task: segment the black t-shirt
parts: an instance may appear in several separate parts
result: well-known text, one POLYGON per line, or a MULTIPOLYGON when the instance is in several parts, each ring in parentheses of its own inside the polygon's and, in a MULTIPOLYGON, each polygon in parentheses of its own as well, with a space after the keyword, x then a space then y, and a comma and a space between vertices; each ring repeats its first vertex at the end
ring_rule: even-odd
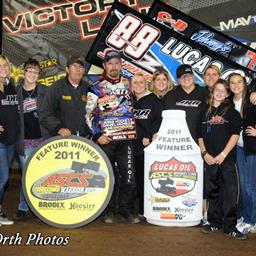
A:
POLYGON ((37 87, 33 90, 27 91, 23 89, 22 93, 23 95, 23 103, 24 123, 24 138, 27 139, 37 139, 42 137, 40 129, 38 116, 37 111, 37 87))
MULTIPOLYGON (((207 118, 205 114, 207 110, 206 106, 203 112, 205 113, 202 115, 201 128, 202 128, 201 132, 201 136, 203 138, 206 149, 208 153, 214 157, 223 151, 232 135, 239 135, 241 130, 242 121, 239 112, 235 110, 233 106, 230 107, 225 114, 221 114, 223 110, 227 105, 227 104, 222 103, 218 108, 213 107, 211 112, 207 118)), ((231 159, 235 162, 236 156, 235 146, 228 155, 226 160, 231 159)))
POLYGON ((186 112, 186 119, 189 130, 196 143, 198 143, 197 135, 200 128, 201 113, 202 109, 205 105, 205 102, 209 92, 206 88, 198 87, 200 86, 196 85, 195 89, 190 93, 189 94, 184 91, 181 86, 179 86, 175 89, 171 91, 168 92, 165 96, 163 100, 163 106, 164 110, 172 109, 183 110, 186 112))
POLYGON ((135 154, 143 154, 143 151, 144 147, 142 143, 142 139, 145 138, 152 139, 153 134, 157 133, 160 127, 161 121, 162 106, 161 102, 157 97, 155 94, 151 93, 149 94, 144 96, 138 100, 134 99, 134 115, 136 122, 137 139, 133 141, 134 145, 134 150, 135 154))
POLYGON ((4 84, 4 92, 0 91, 0 125, 4 127, 4 131, 0 133, 0 143, 2 143, 6 145, 14 144, 16 142, 19 131, 20 123, 19 125, 18 107, 18 103, 17 94, 14 85, 10 82, 9 81, 8 85, 4 84))

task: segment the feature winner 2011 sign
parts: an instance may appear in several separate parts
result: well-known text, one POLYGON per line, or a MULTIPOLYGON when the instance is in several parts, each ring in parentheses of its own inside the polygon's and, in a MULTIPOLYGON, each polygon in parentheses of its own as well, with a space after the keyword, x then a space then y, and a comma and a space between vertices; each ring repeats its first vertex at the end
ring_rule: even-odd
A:
POLYGON ((148 222, 153 224, 167 226, 191 226, 198 225, 202 217, 203 169, 203 161, 200 155, 200 150, 190 133, 185 118, 185 111, 181 110, 166 110, 162 112, 163 119, 158 133, 158 137, 149 146, 145 148, 145 164, 144 183, 145 187, 144 198, 144 215, 148 222))
POLYGON ((25 174, 23 177, 23 183, 24 193, 28 203, 34 214, 48 224, 53 226, 65 228, 72 228, 81 226, 89 223, 98 217, 103 211, 107 205, 112 195, 114 180, 111 165, 105 154, 97 145, 90 141, 80 137, 72 136, 67 138, 59 137, 52 138, 44 142, 34 153, 27 162, 25 174))

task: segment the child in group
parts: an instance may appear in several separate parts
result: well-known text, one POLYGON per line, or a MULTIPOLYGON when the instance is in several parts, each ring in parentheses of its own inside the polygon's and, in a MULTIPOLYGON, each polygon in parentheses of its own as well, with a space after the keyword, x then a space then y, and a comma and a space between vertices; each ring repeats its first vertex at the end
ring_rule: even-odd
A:
MULTIPOLYGON (((213 87, 213 86, 220 77, 221 75, 221 71, 219 67, 213 64, 210 64, 205 70, 203 78, 204 80, 204 84, 209 92, 211 92, 213 87)), ((203 208, 203 212, 202 225, 206 225, 209 224, 207 219, 208 203, 205 193, 204 192, 203 208)))
POLYGON ((199 144, 205 163, 205 190, 207 198, 209 201, 208 218, 209 224, 203 227, 202 230, 205 233, 210 233, 220 231, 223 227, 223 232, 228 236, 238 239, 246 239, 246 235, 242 234, 236 229, 238 184, 236 165, 236 155, 235 146, 238 140, 241 129, 241 118, 239 114, 234 108, 233 104, 228 98, 230 92, 228 84, 224 79, 218 79, 213 88, 208 100, 207 108, 203 112, 201 130, 199 138, 199 144))
POLYGON ((136 122, 137 139, 133 142, 135 157, 135 172, 137 184, 137 188, 139 199, 139 214, 143 216, 144 198, 144 148, 150 144, 154 136, 158 131, 161 121, 161 115, 162 109, 160 100, 158 99, 156 95, 148 91, 148 87, 146 79, 143 74, 137 73, 132 79, 132 91, 134 98, 134 115, 136 122))
POLYGON ((242 119, 242 130, 241 135, 237 143, 237 162, 240 184, 240 200, 238 213, 242 220, 242 221, 238 223, 237 228, 240 232, 245 233, 251 232, 256 234, 256 172, 255 174, 256 159, 256 106, 251 103, 246 81, 245 75, 243 71, 230 74, 228 81, 231 92, 231 99, 235 105, 235 109, 240 112, 242 119))
MULTIPOLYGON (((43 100, 46 93, 47 87, 37 82, 40 72, 40 65, 38 61, 30 58, 24 64, 24 79, 18 87, 17 90, 18 99, 20 107, 20 126, 21 128, 18 141, 17 146, 19 157, 20 167, 23 174, 24 172, 26 162, 29 157, 33 152, 38 145, 45 139, 49 137, 48 131, 41 126, 40 127, 39 121, 41 116, 40 112, 43 100)), ((20 200, 17 212, 14 216, 14 220, 18 221, 24 219, 29 209, 21 188, 20 196, 20 200)))

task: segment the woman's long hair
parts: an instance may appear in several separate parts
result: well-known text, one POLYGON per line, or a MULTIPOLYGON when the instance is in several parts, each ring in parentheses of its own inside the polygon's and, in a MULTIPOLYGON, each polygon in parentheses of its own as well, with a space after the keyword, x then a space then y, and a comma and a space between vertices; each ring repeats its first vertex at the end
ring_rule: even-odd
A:
POLYGON ((173 83, 171 78, 167 70, 162 67, 161 67, 157 69, 156 70, 153 74, 152 79, 150 86, 150 91, 154 93, 155 95, 159 97, 160 95, 159 96, 156 89, 155 82, 157 77, 162 74, 166 77, 167 81, 167 88, 165 94, 169 91, 173 89, 173 83))
MULTIPOLYGON (((240 76, 243 80, 244 84, 244 88, 242 94, 242 101, 240 111, 239 111, 242 117, 243 117, 243 110, 246 102, 246 98, 248 94, 247 84, 246 80, 245 75, 243 77, 243 75, 239 73, 234 72, 230 74, 228 78, 228 84, 230 88, 230 81, 233 76, 240 76)), ((234 99, 234 94, 231 90, 231 94, 230 97, 233 101, 234 99)))
MULTIPOLYGON (((6 61, 7 65, 8 64, 10 70, 11 68, 11 64, 8 58, 4 55, 0 55, 0 59, 6 61)), ((0 91, 3 92, 4 92, 4 88, 5 80, 0 79, 0 91)))
MULTIPOLYGON (((215 89, 217 84, 222 84, 227 92, 228 96, 230 93, 230 91, 228 82, 225 80, 220 78, 220 79, 217 80, 213 87, 213 89, 211 93, 210 93, 208 98, 207 101, 208 108, 206 112, 206 118, 210 118, 209 117, 212 112, 214 106, 213 105, 214 100, 213 93, 215 89)), ((232 102, 227 98, 222 102, 226 105, 225 106, 219 114, 221 116, 222 116, 227 112, 229 108, 233 106, 232 102)))

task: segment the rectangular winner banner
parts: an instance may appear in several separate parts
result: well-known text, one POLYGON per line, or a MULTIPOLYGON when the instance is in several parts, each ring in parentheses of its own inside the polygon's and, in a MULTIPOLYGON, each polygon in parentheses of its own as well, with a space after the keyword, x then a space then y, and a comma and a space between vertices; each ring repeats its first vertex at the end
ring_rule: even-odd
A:
MULTIPOLYGON (((136 134, 135 119, 133 115, 133 110, 132 101, 131 97, 124 93, 128 90, 129 86, 129 82, 127 78, 123 78, 120 82, 115 94, 107 96, 107 95, 98 100, 99 108, 102 112, 101 117, 99 117, 99 122, 101 127, 101 131, 106 135, 116 141, 125 140, 136 139, 136 134)), ((105 80, 101 82, 101 86, 107 85, 108 81, 105 80)))
POLYGON ((249 69, 256 72, 256 50, 251 48, 228 36, 203 23, 168 5, 158 0, 155 0, 151 7, 149 11, 148 16, 170 28, 180 33, 185 37, 190 39, 197 43, 202 45, 208 48, 208 49, 228 58, 228 59, 249 69))
POLYGON ((203 84, 203 74, 208 65, 214 64, 220 67, 224 80, 231 73, 237 70, 243 70, 247 78, 248 83, 251 87, 255 86, 256 81, 254 77, 254 72, 249 70, 238 64, 233 62, 201 45, 160 23, 144 15, 139 13, 123 4, 115 2, 112 7, 86 58, 88 62, 97 66, 101 67, 105 52, 108 48, 118 50, 124 62, 122 68, 124 73, 131 77, 134 74, 142 70, 146 73, 145 75, 150 81, 150 77, 157 67, 162 66, 167 69, 174 82, 176 79, 176 68, 182 64, 189 64, 194 68, 196 84, 203 84))

